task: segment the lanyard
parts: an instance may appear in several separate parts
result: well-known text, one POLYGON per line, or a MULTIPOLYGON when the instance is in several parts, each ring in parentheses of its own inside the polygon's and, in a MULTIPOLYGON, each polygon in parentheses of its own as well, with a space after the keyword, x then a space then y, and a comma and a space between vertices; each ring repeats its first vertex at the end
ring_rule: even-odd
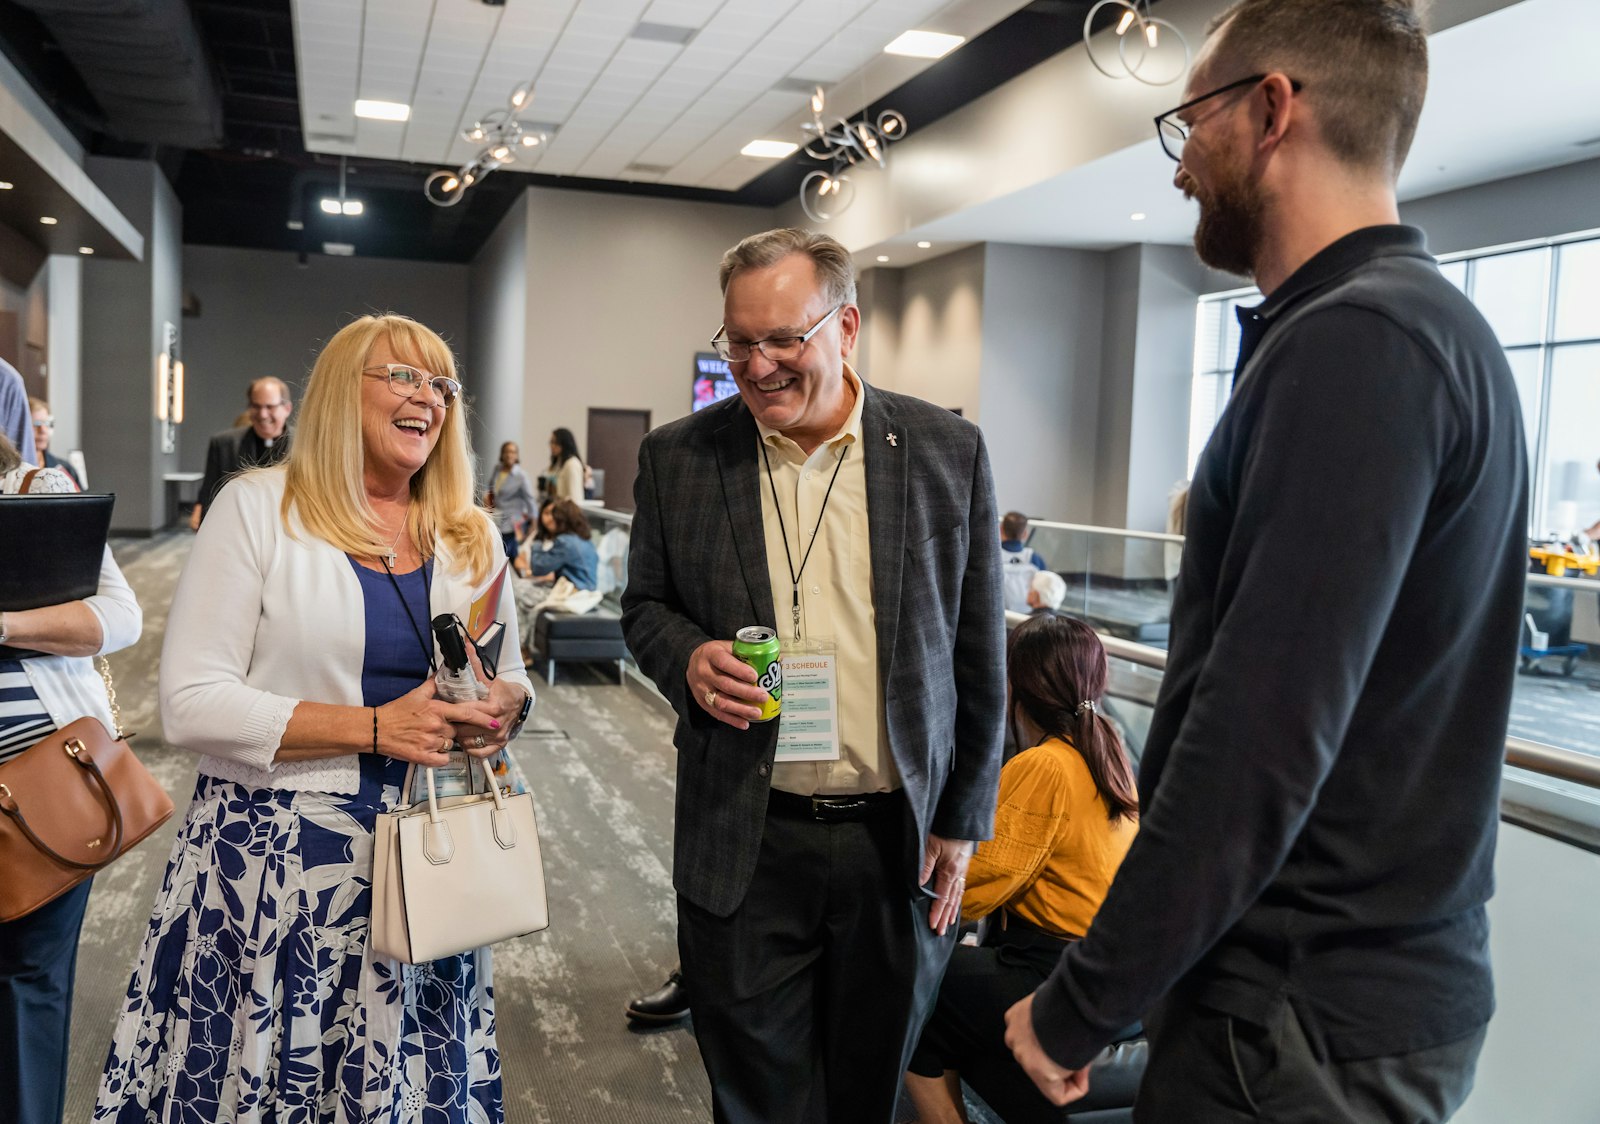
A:
POLYGON ((811 551, 815 546, 832 489, 845 459, 852 446, 847 444, 839 455, 834 472, 830 479, 817 519, 810 543, 806 548, 799 570, 795 570, 788 544, 786 530, 771 468, 765 440, 761 440, 760 445, 783 541, 786 561, 792 584, 792 616, 794 639, 800 640, 800 619, 801 615, 799 593, 800 581, 811 551))
MULTIPOLYGON (((426 639, 413 614, 400 587, 396 576, 390 567, 386 558, 379 558, 382 562, 413 631, 422 647, 431 671, 437 671, 433 653, 433 645, 426 639)), ((425 595, 431 587, 431 561, 425 561, 420 570, 422 574, 425 595)))

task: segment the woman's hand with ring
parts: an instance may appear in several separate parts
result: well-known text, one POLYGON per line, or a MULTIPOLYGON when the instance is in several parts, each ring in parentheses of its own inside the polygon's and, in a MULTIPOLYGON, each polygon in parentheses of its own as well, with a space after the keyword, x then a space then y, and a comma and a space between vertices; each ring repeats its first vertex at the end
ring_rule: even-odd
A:
POLYGON ((467 703, 449 703, 438 699, 436 682, 430 677, 413 690, 377 709, 377 749, 382 754, 417 764, 437 767, 447 764, 450 742, 457 740, 458 727, 487 723, 496 719, 487 701, 467 703))
POLYGON ((469 662, 480 683, 488 684, 490 696, 476 705, 488 708, 494 725, 481 719, 469 723, 457 725, 453 735, 459 747, 474 757, 489 757, 507 745, 509 731, 520 713, 527 690, 520 685, 501 678, 488 680, 475 649, 469 643, 467 650, 469 662))

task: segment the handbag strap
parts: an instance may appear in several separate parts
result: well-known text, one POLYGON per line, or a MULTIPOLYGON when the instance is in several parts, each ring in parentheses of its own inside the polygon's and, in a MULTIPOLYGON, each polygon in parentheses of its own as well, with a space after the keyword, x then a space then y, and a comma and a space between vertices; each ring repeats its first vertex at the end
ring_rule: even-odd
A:
POLYGON ((86 771, 98 787, 110 811, 113 841, 103 860, 90 863, 81 863, 62 856, 37 836, 27 821, 15 797, 6 785, 0 783, 0 812, 12 819, 26 838, 40 851, 57 862, 74 869, 88 871, 98 871, 116 859, 121 852, 124 829, 121 811, 114 794, 82 741, 72 738, 65 743, 64 750, 73 761, 86 771))
POLYGON ((104 685, 113 722, 113 732, 115 740, 122 741, 127 740, 129 736, 124 730, 110 663, 106 657, 101 656, 97 658, 97 667, 104 685))
POLYGON ((22 495, 28 495, 31 482, 41 469, 35 468, 23 474, 17 494, 22 495))

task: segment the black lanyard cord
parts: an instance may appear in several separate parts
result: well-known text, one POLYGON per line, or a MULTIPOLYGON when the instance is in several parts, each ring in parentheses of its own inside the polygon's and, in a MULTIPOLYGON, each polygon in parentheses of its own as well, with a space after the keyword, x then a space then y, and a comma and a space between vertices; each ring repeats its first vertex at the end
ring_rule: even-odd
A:
MULTIPOLYGON (((806 547, 799 570, 795 570, 788 544, 786 530, 765 441, 761 440, 760 445, 776 513, 779 520, 788 571, 792 581, 792 616, 794 639, 800 639, 800 618, 801 614, 799 595, 800 581, 812 550, 816 543, 834 484, 852 445, 847 444, 840 453, 824 496, 810 543, 806 547)), ((797 495, 797 519, 798 515, 798 499, 797 495)))
MULTIPOLYGON (((423 649, 431 671, 436 674, 437 670, 433 654, 433 645, 429 643, 418 625, 401 589, 397 579, 386 558, 379 557, 389 577, 412 629, 423 649)), ((431 562, 424 562, 420 570, 423 576, 423 585, 426 593, 431 584, 429 569, 431 562)))

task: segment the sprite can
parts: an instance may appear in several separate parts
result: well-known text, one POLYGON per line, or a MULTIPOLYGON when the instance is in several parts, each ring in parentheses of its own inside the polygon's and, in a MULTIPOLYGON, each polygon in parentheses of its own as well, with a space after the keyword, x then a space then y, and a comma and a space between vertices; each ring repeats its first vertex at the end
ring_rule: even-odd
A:
POLYGON ((780 642, 774 629, 761 626, 748 626, 737 631, 731 654, 757 671, 757 685, 766 690, 768 698, 761 704, 761 716, 757 721, 766 722, 778 717, 781 710, 782 688, 782 670, 780 654, 780 642))

